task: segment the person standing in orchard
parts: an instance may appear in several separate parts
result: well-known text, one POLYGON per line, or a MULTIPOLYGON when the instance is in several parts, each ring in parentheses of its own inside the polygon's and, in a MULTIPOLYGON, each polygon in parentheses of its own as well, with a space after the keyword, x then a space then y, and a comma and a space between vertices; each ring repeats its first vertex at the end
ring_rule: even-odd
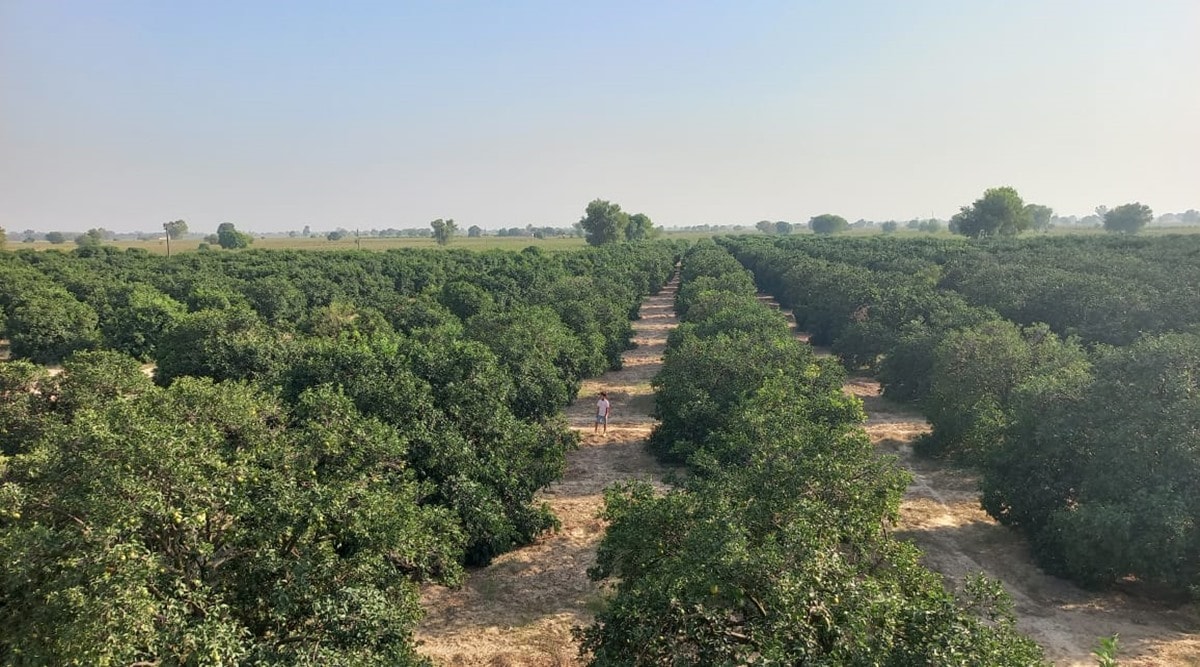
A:
POLYGON ((607 423, 611 408, 606 392, 600 392, 596 406, 597 410, 594 429, 594 434, 598 432, 603 425, 603 433, 607 433, 607 423))

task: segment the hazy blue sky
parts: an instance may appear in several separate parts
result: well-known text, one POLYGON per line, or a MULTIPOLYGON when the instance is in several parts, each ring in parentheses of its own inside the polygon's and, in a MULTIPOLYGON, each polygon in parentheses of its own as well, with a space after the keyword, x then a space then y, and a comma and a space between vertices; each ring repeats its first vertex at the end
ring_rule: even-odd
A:
POLYGON ((801 222, 822 212, 874 219, 948 216, 993 185, 1013 185, 1027 200, 1052 206, 1061 214, 1087 214, 1097 205, 1142 201, 1159 213, 1200 207, 1200 0, 906 0, 802 2, 343 2, 0 0, 0 226, 18 230, 150 230, 179 217, 201 232, 227 220, 250 231, 424 226, 435 217, 454 217, 462 226, 570 225, 597 196, 668 226, 784 219, 801 222))

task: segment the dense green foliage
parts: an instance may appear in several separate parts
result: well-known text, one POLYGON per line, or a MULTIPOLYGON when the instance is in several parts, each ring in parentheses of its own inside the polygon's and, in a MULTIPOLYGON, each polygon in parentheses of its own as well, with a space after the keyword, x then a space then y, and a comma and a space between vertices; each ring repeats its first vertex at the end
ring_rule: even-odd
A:
POLYGON ((809 224, 810 229, 815 233, 820 234, 833 234, 843 232, 849 229, 849 224, 843 217, 832 214, 821 214, 810 219, 809 224))
POLYGON ((438 218, 430 223, 434 239, 438 245, 447 245, 457 231, 457 225, 453 219, 442 219, 438 218))
POLYGON ((90 360, 79 359, 64 376, 62 388, 42 382, 43 401, 74 390, 94 399, 70 409, 46 405, 42 437, 23 444, 5 467, 0 495, 0 559, 7 565, 0 586, 0 658, 6 664, 132 664, 143 660, 175 664, 416 664, 410 636, 420 612, 414 590, 418 581, 456 582, 462 534, 451 512, 424 501, 428 492, 406 464, 406 443, 397 431, 359 414, 345 397, 328 387, 308 392, 290 409, 251 386, 185 378, 167 388, 154 387, 133 364, 120 387, 104 387, 90 360))
POLYGON ((164 230, 169 238, 174 239, 179 239, 184 237, 188 231, 188 227, 187 222, 181 219, 179 220, 171 221, 163 224, 164 230))
POLYGON ((969 206, 963 207, 949 222, 949 231, 970 237, 977 238, 1001 235, 1006 236, 1013 236, 1034 227, 1034 216, 1039 210, 1027 206, 1014 188, 1005 186, 987 189, 982 197, 969 206))
POLYGON ((225 222, 219 225, 216 234, 217 242, 221 248, 228 249, 235 249, 248 247, 253 242, 253 238, 250 234, 237 230, 232 223, 225 222))
POLYGON ((623 211, 618 204, 597 199, 588 204, 579 225, 584 232, 587 243, 591 245, 600 245, 622 241, 638 241, 652 238, 656 232, 649 217, 640 213, 631 215, 623 211))
POLYGON ((894 517, 907 480, 890 459, 877 457, 859 425, 864 417, 858 400, 841 392, 844 373, 836 364, 817 360, 809 348, 795 341, 781 315, 756 302, 750 275, 725 252, 709 242, 697 245, 686 255, 677 306, 683 322, 670 338, 663 370, 655 380, 657 414, 662 421, 650 442, 662 459, 689 463, 690 475, 676 488, 661 495, 645 484, 622 485, 607 492, 605 516, 611 523, 591 576, 615 579, 615 593, 594 624, 580 632, 584 651, 596 665, 858 664, 863 665, 1032 665, 1041 663, 1040 649, 1016 632, 1009 602, 996 585, 977 579, 958 598, 945 589, 939 576, 918 565, 916 548, 889 538, 884 527, 894 517))
POLYGON ((419 663, 410 636, 420 613, 416 592, 419 582, 456 583, 463 565, 482 564, 555 526, 555 518, 533 495, 560 476, 575 438, 556 414, 574 398, 582 379, 618 365, 632 333, 629 319, 643 296, 659 289, 671 273, 677 248, 663 243, 614 245, 565 253, 413 251, 379 253, 201 252, 167 258, 106 247, 81 248, 69 254, 20 251, 0 256, 0 310, 15 359, 0 365, 0 646, 2 664, 235 664, 390 665, 419 663), (65 366, 56 377, 28 360, 65 366), (153 381, 141 370, 143 360, 155 364, 153 381))
POLYGON ((920 239, 769 240, 748 236, 726 241, 766 290, 778 296, 819 344, 828 344, 849 367, 875 369, 888 397, 916 402, 930 419, 934 432, 916 444, 918 451, 931 456, 951 456, 981 469, 984 505, 991 515, 1030 534, 1036 558, 1049 570, 1087 584, 1107 585, 1128 577, 1200 596, 1200 485, 1200 458, 1195 449, 1200 348, 1200 239, 1182 236, 1152 239, 1081 237, 967 243, 920 239))
POLYGON ((1147 206, 1140 203, 1131 203, 1119 206, 1114 209, 1107 211, 1103 217, 1103 226, 1106 231, 1118 233, 1133 234, 1138 232, 1153 220, 1152 210, 1147 206))

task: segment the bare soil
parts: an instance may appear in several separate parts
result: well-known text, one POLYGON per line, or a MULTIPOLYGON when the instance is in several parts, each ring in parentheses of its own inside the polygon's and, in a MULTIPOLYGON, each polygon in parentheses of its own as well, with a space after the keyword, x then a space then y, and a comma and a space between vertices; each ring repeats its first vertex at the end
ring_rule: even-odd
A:
POLYGON ((643 480, 659 485, 665 471, 645 449, 643 443, 654 426, 651 380, 660 368, 667 335, 677 322, 672 309, 677 283, 673 281, 658 294, 647 298, 640 310, 641 318, 633 323, 636 348, 625 353, 622 368, 584 383, 577 401, 565 411, 571 427, 581 435, 581 447, 567 455, 567 468, 563 479, 540 494, 561 521, 561 529, 521 549, 502 555, 487 567, 471 571, 460 589, 430 586, 421 591, 426 616, 415 634, 422 653, 441 665, 581 665, 571 628, 588 624, 602 601, 600 586, 588 579, 585 571, 594 564, 597 548, 606 526, 598 516, 603 507, 603 489, 618 481, 643 480), (595 405, 599 391, 607 391, 612 407, 607 434, 593 434, 595 405))
MULTIPOLYGON (((1092 654, 1100 637, 1119 633, 1119 662, 1124 667, 1145 667, 1165 665, 1200 665, 1200 618, 1194 605, 1175 608, 1124 591, 1088 592, 1065 580, 1045 574, 1033 561, 1028 543, 1020 533, 1003 526, 987 515, 980 505, 977 476, 971 472, 913 456, 912 441, 931 427, 918 412, 882 398, 879 383, 868 377, 850 377, 844 390, 862 399, 867 416, 865 428, 879 452, 896 456, 900 465, 913 476, 901 506, 897 537, 913 541, 924 553, 923 564, 942 574, 953 587, 959 585, 967 575, 981 572, 1001 582, 1014 600, 1019 628, 1044 648, 1047 658, 1059 666, 1092 666, 1098 663, 1092 654)), ((798 338, 808 341, 807 333, 797 332, 798 338)), ((819 355, 829 351, 815 348, 819 355)))

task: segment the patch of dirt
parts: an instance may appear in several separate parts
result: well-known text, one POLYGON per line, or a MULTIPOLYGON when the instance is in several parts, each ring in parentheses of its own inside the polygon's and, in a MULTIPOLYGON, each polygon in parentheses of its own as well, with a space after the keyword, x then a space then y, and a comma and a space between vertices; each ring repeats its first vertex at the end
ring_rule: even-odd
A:
MULTIPOLYGON (((909 408, 883 399, 878 381, 865 377, 850 377, 843 389, 862 399, 867 416, 865 428, 879 452, 896 456, 900 465, 912 473, 912 479, 902 503, 896 536, 913 541, 924 553, 923 562, 957 587, 967 575, 982 572, 1002 583, 1014 600, 1019 628, 1043 647, 1049 660, 1062 667, 1095 666, 1096 660, 1090 652, 1098 646, 1099 637, 1120 634, 1119 663, 1124 667, 1147 667, 1165 665, 1200 666, 1200 618, 1194 605, 1172 609, 1163 604, 1118 591, 1100 592, 1086 591, 1065 580, 1045 574, 1033 561, 1028 543, 1020 533, 1003 526, 987 515, 980 505, 977 477, 971 472, 914 456, 911 441, 931 428, 923 416, 909 408)), ((794 327, 794 317, 783 310, 794 327)), ((797 336, 807 342, 807 335, 799 332, 797 336)))
POLYGON ((677 282, 673 281, 658 294, 647 298, 640 310, 641 318, 633 323, 635 348, 623 355, 623 368, 584 382, 578 400, 565 411, 572 428, 581 434, 580 448, 567 454, 567 468, 562 480, 539 494, 561 520, 561 530, 544 536, 531 545, 500 556, 490 566, 469 572, 460 590, 430 585, 421 592, 426 615, 415 634, 422 653, 440 665, 578 665, 578 647, 571 635, 571 627, 589 624, 604 598, 599 586, 588 579, 585 571, 594 564, 597 546, 604 534, 605 523, 597 517, 603 506, 603 488, 622 480, 645 480, 662 488, 661 479, 666 471, 641 445, 654 426, 651 380, 660 368, 667 335, 677 322, 672 309, 677 282), (599 391, 607 391, 612 406, 607 433, 594 433, 595 405, 599 391))

